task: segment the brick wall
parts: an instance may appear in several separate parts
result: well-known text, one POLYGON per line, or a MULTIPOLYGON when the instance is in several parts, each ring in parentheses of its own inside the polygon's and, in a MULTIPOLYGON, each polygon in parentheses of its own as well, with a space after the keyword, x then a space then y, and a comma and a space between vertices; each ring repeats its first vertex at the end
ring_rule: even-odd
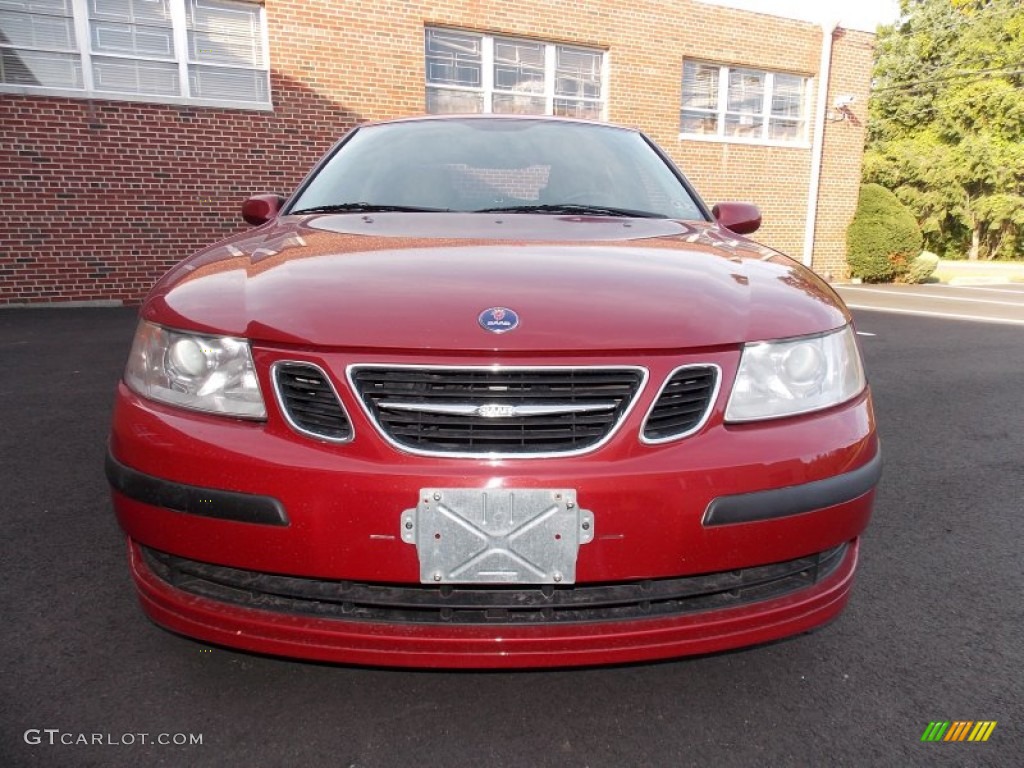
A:
MULTIPOLYGON (((245 228, 237 213, 242 199, 255 192, 288 192, 338 136, 359 121, 422 113, 424 106, 423 26, 433 24, 605 48, 610 54, 609 120, 641 128, 673 156, 709 202, 741 198, 761 205, 766 223, 758 239, 800 257, 811 150, 680 140, 677 130, 683 57, 817 76, 822 31, 815 25, 680 0, 636 0, 628 5, 602 0, 583 5, 549 0, 475 0, 469 3, 450 0, 267 0, 274 112, 0 95, 0 161, 8 193, 0 210, 0 303, 112 299, 135 303, 166 268, 201 246, 245 228)), ((864 129, 858 120, 827 125, 814 266, 841 277, 844 267, 845 228, 856 202, 864 129)), ((857 96, 854 113, 864 116, 873 36, 839 30, 835 38, 830 94, 847 93, 857 96)))

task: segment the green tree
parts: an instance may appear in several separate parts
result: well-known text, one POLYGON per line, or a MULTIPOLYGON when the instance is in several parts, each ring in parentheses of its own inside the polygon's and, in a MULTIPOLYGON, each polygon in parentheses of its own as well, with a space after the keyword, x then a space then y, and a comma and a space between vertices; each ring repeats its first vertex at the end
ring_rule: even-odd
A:
POLYGON ((902 21, 879 30, 863 180, 891 188, 919 219, 929 249, 947 255, 967 255, 971 258, 1024 258, 1024 7, 1019 0, 901 0, 902 21))

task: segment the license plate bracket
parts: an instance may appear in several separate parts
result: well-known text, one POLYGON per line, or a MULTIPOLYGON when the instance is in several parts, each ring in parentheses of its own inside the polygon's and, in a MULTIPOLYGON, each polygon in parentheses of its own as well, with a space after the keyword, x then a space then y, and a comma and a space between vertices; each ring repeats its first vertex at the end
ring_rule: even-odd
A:
POLYGON ((575 489, 508 489, 423 488, 420 492, 417 507, 401 512, 400 528, 402 541, 416 546, 420 565, 420 581, 427 584, 574 584, 576 579, 576 561, 579 547, 594 540, 594 517, 591 511, 578 508, 575 489))

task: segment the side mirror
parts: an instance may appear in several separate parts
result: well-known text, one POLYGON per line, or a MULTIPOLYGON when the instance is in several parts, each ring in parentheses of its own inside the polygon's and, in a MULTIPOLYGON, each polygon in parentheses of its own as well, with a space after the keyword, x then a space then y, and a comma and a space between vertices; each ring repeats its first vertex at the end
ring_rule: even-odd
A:
POLYGON ((760 226, 762 219, 759 209, 752 204, 737 202, 724 202, 716 205, 712 208, 712 212, 719 225, 737 234, 747 234, 755 232, 760 226))
POLYGON ((255 226, 265 223, 276 217, 284 204, 285 199, 278 195, 256 195, 246 200, 242 206, 242 217, 248 223, 255 226))

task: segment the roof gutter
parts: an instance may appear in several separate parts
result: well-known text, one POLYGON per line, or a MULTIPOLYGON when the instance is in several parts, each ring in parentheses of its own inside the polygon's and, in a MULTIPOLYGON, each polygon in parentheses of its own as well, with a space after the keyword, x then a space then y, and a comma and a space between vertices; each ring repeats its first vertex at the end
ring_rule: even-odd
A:
POLYGON ((832 53, 833 35, 839 24, 838 20, 821 21, 822 38, 817 104, 815 114, 811 168, 808 192, 805 230, 802 261, 805 266, 811 267, 815 240, 815 233, 823 154, 824 132, 828 109, 828 90, 832 53))

